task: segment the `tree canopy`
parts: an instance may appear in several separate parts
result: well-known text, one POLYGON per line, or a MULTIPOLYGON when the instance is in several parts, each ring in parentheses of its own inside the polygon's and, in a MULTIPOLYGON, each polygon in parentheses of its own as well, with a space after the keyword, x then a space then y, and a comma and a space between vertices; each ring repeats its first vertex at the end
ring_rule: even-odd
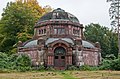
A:
POLYGON ((7 3, 7 5, 5 9, 4 7, 4 12, 2 13, 2 17, 0 21, 0 51, 3 52, 11 51, 14 47, 15 45, 19 40, 24 42, 25 41, 31 38, 32 38, 32 37, 34 30, 34 25, 41 16, 49 10, 45 10, 48 8, 42 8, 38 3, 36 0, 16 0, 16 2, 11 2, 7 3))
POLYGON ((99 42, 101 46, 102 52, 102 57, 104 57, 108 55, 113 54, 117 57, 118 51, 118 47, 117 43, 118 39, 117 38, 117 34, 113 32, 113 31, 106 27, 102 26, 98 24, 94 24, 92 23, 90 24, 85 26, 85 30, 84 33, 86 40, 88 40, 95 43, 95 42, 99 42))

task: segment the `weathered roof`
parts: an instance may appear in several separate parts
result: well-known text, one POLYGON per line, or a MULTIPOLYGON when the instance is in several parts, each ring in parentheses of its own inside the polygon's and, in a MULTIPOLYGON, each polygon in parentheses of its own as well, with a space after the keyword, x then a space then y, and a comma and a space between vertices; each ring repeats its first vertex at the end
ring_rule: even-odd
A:
MULTIPOLYGON (((46 45, 55 41, 56 41, 60 39, 67 42, 72 44, 73 46, 74 44, 74 42, 69 38, 48 38, 45 43, 45 45, 46 45)), ((30 41, 23 46, 25 47, 32 47, 37 46, 37 44, 38 40, 32 40, 30 41)))
POLYGON ((95 46, 91 43, 87 41, 82 40, 82 43, 83 47, 90 48, 95 48, 95 46))
POLYGON ((23 46, 25 47, 32 47, 37 46, 37 44, 38 40, 32 40, 30 41, 23 46))
POLYGON ((69 38, 48 38, 45 43, 45 45, 49 45, 48 44, 53 42, 59 40, 59 39, 67 42, 72 44, 73 46, 74 44, 74 42, 69 38))
MULTIPOLYGON (((72 39, 68 38, 48 38, 45 43, 45 45, 49 45, 48 44, 53 42, 59 40, 59 39, 67 42, 72 44, 73 46, 74 44, 74 43, 72 39)), ((38 40, 32 40, 30 41, 23 46, 25 47, 32 47, 37 46, 37 44, 38 40)), ((82 43, 83 47, 90 48, 95 48, 95 46, 91 43, 87 41, 83 40, 82 39, 82 43)))
POLYGON ((40 18, 38 22, 49 20, 55 20, 53 19, 57 20, 55 19, 60 20, 66 20, 79 23, 79 20, 73 15, 69 13, 64 11, 63 9, 59 8, 56 9, 51 12, 47 13, 40 18))

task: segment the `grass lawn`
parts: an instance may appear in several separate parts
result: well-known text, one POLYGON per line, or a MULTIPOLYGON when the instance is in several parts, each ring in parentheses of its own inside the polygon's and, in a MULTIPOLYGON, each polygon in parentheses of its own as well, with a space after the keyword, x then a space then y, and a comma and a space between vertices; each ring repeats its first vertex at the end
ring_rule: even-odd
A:
POLYGON ((120 71, 43 71, 41 72, 18 72, 14 73, 16 72, 12 73, 0 73, 0 79, 120 79, 120 71))

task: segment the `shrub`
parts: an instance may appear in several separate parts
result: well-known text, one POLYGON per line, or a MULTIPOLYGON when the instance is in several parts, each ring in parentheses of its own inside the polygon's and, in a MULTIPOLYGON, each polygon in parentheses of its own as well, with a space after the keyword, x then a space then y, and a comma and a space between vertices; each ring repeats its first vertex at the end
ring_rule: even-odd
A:
POLYGON ((86 71, 91 70, 91 67, 87 65, 83 65, 79 67, 79 70, 86 71))
POLYGON ((54 71, 56 70, 52 67, 47 67, 46 70, 50 71, 54 71))
POLYGON ((26 71, 31 70, 31 63, 32 65, 31 60, 28 55, 24 54, 22 54, 18 56, 15 62, 16 62, 16 69, 20 71, 26 71))
POLYGON ((16 66, 16 60, 18 56, 17 54, 13 54, 9 56, 9 62, 8 60, 9 65, 9 69, 10 69, 14 70, 16 66))
POLYGON ((21 72, 30 71, 31 69, 31 67, 25 67, 20 66, 16 67, 16 70, 21 72))
POLYGON ((1 69, 10 67, 8 65, 9 63, 8 62, 9 58, 8 58, 7 54, 0 52, 0 67, 1 69))
POLYGON ((113 60, 103 59, 101 66, 98 68, 101 70, 110 70, 111 69, 111 65, 112 61, 113 60))
POLYGON ((23 54, 19 55, 15 54, 8 56, 7 54, 3 53, 0 52, 0 70, 1 68, 0 72, 6 72, 12 70, 25 71, 31 70, 31 60, 28 55, 23 54))
POLYGON ((77 67, 72 65, 73 66, 69 66, 68 69, 69 70, 78 70, 78 68, 77 67))
POLYGON ((99 70, 99 67, 95 66, 83 65, 79 67, 79 70, 84 71, 94 71, 99 70))
POLYGON ((120 70, 120 57, 118 57, 118 59, 111 60, 113 59, 111 59, 107 60, 109 59, 104 59, 102 62, 102 64, 99 68, 99 69, 104 70, 120 70))
POLYGON ((45 68, 42 64, 41 66, 40 64, 39 69, 41 71, 45 70, 45 68))
POLYGON ((111 69, 114 70, 120 70, 120 58, 113 60, 111 64, 109 65, 111 65, 111 69))
POLYGON ((113 55, 115 54, 109 54, 111 55, 106 55, 105 59, 109 60, 113 60, 117 58, 113 55))

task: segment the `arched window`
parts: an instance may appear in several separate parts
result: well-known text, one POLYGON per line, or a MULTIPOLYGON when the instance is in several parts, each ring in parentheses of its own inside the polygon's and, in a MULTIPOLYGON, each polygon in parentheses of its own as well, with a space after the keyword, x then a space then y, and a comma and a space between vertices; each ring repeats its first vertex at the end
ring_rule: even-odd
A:
POLYGON ((65 55, 66 50, 62 47, 57 47, 54 52, 56 56, 57 55, 65 55))

